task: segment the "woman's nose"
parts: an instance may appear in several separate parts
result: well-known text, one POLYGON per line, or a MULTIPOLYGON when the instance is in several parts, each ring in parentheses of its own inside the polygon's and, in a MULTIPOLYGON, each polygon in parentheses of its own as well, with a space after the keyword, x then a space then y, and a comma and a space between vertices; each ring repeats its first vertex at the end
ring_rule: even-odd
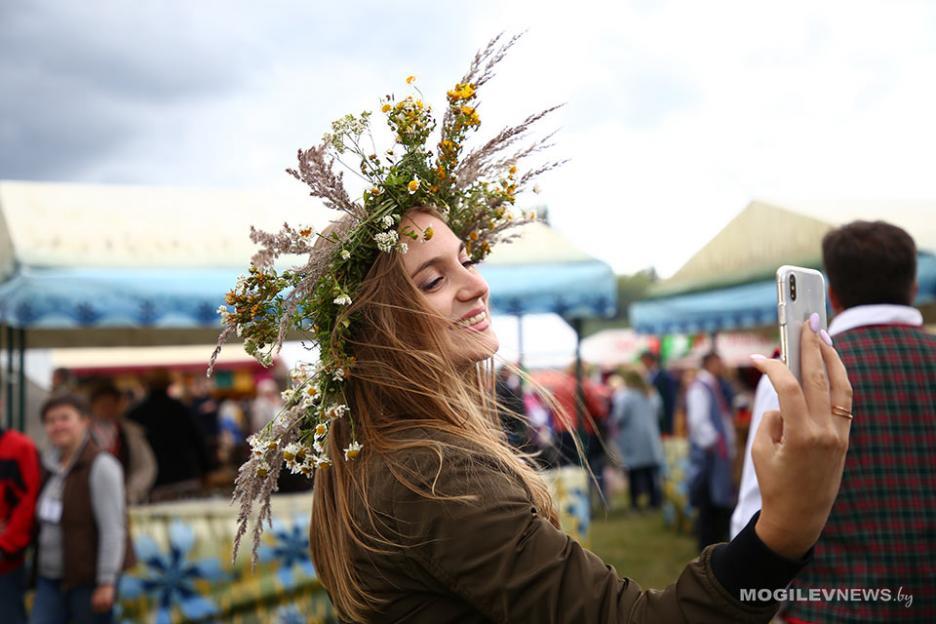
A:
POLYGON ((476 269, 464 269, 464 282, 459 292, 459 298, 464 301, 469 301, 486 298, 489 291, 488 285, 486 281, 476 269))

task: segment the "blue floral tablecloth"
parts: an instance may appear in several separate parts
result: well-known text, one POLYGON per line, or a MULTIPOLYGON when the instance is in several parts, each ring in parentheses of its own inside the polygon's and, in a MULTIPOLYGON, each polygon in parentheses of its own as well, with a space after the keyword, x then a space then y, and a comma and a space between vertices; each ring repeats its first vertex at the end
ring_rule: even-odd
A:
MULTIPOLYGON (((244 540, 244 546, 236 563, 231 557, 237 512, 226 500, 199 500, 131 508, 131 528, 139 564, 121 578, 117 622, 170 624, 182 622, 274 623, 279 624, 336 622, 330 602, 316 575, 309 549, 310 494, 274 496, 272 529, 266 530, 255 567, 251 565, 249 538, 244 540)), ((563 530, 587 545, 590 519, 586 473, 581 468, 569 467, 544 473, 558 506, 563 530)))

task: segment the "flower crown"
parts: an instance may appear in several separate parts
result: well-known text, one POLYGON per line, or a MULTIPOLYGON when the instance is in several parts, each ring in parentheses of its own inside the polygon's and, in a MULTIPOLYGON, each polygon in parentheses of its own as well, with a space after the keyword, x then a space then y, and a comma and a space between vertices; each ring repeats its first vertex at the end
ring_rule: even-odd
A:
POLYGON ((254 532, 255 550, 264 517, 270 519, 269 499, 282 466, 311 478, 316 470, 329 467, 334 460, 325 450, 331 422, 348 417, 352 441, 343 451, 345 461, 354 459, 362 452, 343 387, 355 365, 344 344, 356 319, 349 309, 368 270, 380 253, 406 253, 409 245, 431 240, 432 228, 399 227, 404 216, 412 207, 433 206, 464 244, 471 259, 480 262, 497 242, 512 240, 517 235, 505 232, 513 226, 535 220, 536 212, 515 216, 511 209, 517 195, 539 175, 563 163, 551 161, 520 174, 516 165, 522 160, 549 147, 549 136, 523 145, 533 124, 559 107, 551 107, 505 129, 479 147, 467 150, 466 138, 480 127, 477 92, 493 75, 493 68, 519 39, 519 35, 502 42, 498 35, 476 54, 466 75, 449 91, 435 151, 429 145, 437 123, 410 75, 405 81, 416 93, 397 100, 392 94, 382 98, 380 111, 395 139, 394 145, 379 155, 370 132, 371 113, 349 114, 334 122, 318 146, 298 152, 298 167, 286 171, 309 186, 311 194, 344 216, 325 232, 285 224, 277 234, 251 229, 251 239, 261 246, 245 276, 241 276, 219 310, 223 326, 210 366, 231 333, 243 339, 245 350, 265 366, 270 366, 288 331, 298 331, 319 347, 318 364, 301 364, 291 371, 291 386, 283 392, 284 408, 273 421, 250 438, 251 456, 238 473, 234 498, 242 503, 235 552, 255 499, 262 501, 261 515, 254 532), (335 172, 336 162, 367 182, 361 201, 352 200, 343 183, 344 172, 335 172), (273 264, 282 254, 305 255, 306 263, 278 273, 273 264), (360 161, 354 169, 343 160, 351 156, 360 161), (325 238, 331 244, 314 246, 317 238, 325 238))

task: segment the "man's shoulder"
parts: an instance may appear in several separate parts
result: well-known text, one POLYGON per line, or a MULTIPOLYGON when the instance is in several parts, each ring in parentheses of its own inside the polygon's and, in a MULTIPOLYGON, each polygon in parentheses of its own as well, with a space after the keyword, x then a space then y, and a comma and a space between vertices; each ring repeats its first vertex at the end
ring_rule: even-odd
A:
POLYGON ((10 429, 4 429, 0 434, 0 448, 5 449, 11 453, 20 452, 25 449, 27 450, 36 451, 36 445, 30 437, 18 431, 10 429))
POLYGON ((843 358, 858 358, 867 353, 886 353, 890 359, 900 359, 901 355, 911 352, 920 352, 936 355, 936 336, 930 333, 921 327, 902 325, 873 325, 853 328, 838 334, 834 337, 836 347, 843 358))

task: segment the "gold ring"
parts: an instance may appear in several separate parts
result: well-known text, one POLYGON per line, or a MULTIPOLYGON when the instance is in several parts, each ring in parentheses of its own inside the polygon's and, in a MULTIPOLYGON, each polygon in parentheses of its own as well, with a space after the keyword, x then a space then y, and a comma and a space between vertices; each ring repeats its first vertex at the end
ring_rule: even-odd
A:
POLYGON ((831 410, 832 414, 841 417, 851 420, 853 419, 853 414, 847 409, 841 406, 836 405, 832 405, 831 410))

